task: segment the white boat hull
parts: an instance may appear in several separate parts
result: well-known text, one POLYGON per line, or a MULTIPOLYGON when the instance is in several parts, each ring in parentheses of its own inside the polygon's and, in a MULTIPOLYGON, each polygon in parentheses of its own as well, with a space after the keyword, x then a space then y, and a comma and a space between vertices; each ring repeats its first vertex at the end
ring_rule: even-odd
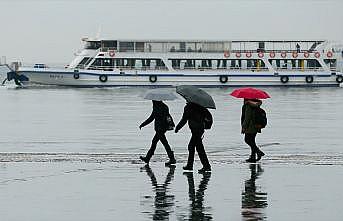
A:
POLYGON ((137 87, 141 86, 156 87, 173 87, 179 85, 192 85, 204 87, 215 87, 258 86, 334 86, 338 88, 339 84, 336 80, 336 76, 342 73, 333 74, 330 72, 289 72, 285 71, 278 74, 260 71, 258 72, 243 72, 223 70, 215 71, 187 71, 169 72, 145 71, 140 72, 134 71, 122 73, 111 71, 102 71, 82 70, 76 71, 69 69, 30 69, 23 69, 18 71, 18 75, 25 75, 29 80, 22 83, 27 84, 32 84, 55 85, 81 87, 110 87, 133 86, 137 87), (281 82, 281 76, 287 76, 289 80, 285 83, 281 82), (306 82, 306 76, 313 76, 313 82, 306 82), (102 75, 107 77, 105 83, 99 80, 102 75), (220 76, 226 76, 228 81, 224 78, 225 83, 220 81, 220 76), (151 82, 150 76, 156 76, 156 82, 151 82))

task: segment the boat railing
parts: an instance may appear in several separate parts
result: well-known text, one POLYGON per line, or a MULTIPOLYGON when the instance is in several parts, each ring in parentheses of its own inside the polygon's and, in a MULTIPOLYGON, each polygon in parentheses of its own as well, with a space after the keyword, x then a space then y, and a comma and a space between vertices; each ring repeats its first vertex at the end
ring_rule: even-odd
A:
POLYGON ((321 67, 305 67, 307 68, 303 67, 305 68, 299 67, 294 67, 290 68, 284 67, 273 67, 275 70, 280 71, 324 71, 325 69, 321 67))
MULTIPOLYGON (((182 67, 184 68, 178 67, 173 67, 174 70, 193 70, 204 71, 208 71, 213 70, 211 71, 226 70, 240 70, 259 71, 265 71, 269 69, 266 67, 250 67, 246 68, 240 67, 220 67, 216 68, 210 67, 182 67)), ((89 70, 103 70, 107 71, 120 70, 140 70, 144 71, 149 70, 168 70, 167 67, 157 67, 159 66, 153 67, 138 67, 118 66, 98 66, 92 65, 87 68, 89 70)), ((81 69, 85 69, 83 68, 78 68, 81 69)))
POLYGON ((310 53, 321 52, 320 50, 314 49, 301 49, 303 50, 295 49, 255 49, 251 50, 247 49, 213 49, 215 50, 207 49, 180 49, 176 50, 170 49, 156 49, 142 48, 136 49, 134 48, 130 49, 126 48, 124 49, 120 48, 116 48, 102 47, 101 49, 100 47, 100 52, 107 52, 111 51, 118 52, 141 53, 228 53, 226 52, 233 53, 268 53, 272 52, 277 53, 295 53, 293 52, 302 53, 306 53, 304 52, 310 53))
MULTIPOLYGON (((174 70, 188 70, 209 71, 218 71, 218 70, 222 71, 226 70, 239 71, 253 71, 251 72, 268 71, 268 67, 248 67, 230 66, 228 67, 173 67, 174 70)), ((100 66, 92 65, 87 68, 89 70, 102 70, 106 71, 123 70, 131 70, 150 71, 157 70, 155 71, 164 70, 164 71, 168 70, 167 67, 163 66, 147 67, 143 67, 121 66, 100 66)), ((279 71, 324 71, 325 69, 321 67, 273 67, 274 70, 279 71)), ((337 69, 333 67, 329 70, 333 72, 337 71, 337 69)), ((77 67, 77 69, 86 69, 84 66, 82 67, 77 67)))
POLYGON ((160 66, 152 67, 141 67, 123 66, 100 66, 92 65, 87 68, 89 70, 103 70, 107 71, 120 70, 167 70, 167 67, 160 66))

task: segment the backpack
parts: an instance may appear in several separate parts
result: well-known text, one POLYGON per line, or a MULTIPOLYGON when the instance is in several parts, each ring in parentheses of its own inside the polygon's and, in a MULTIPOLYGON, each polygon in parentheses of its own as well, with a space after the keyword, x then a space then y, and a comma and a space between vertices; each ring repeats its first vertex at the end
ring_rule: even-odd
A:
POLYGON ((265 110, 261 109, 263 108, 257 107, 255 109, 255 123, 258 128, 265 128, 267 124, 267 118, 265 110))
POLYGON ((213 122, 213 118, 210 112, 206 109, 205 108, 204 117, 204 129, 211 129, 213 122))
POLYGON ((167 128, 167 130, 174 130, 175 124, 173 120, 173 119, 169 113, 166 118, 167 128))

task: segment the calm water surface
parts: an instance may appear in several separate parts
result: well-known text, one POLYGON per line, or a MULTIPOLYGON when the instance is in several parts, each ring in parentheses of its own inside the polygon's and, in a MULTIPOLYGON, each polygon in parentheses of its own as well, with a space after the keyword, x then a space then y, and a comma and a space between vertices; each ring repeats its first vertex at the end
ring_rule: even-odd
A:
MULTIPOLYGON (((159 145, 150 167, 146 167, 137 160, 139 155, 146 152, 154 132, 152 125, 139 130, 138 125, 150 115, 152 106, 150 101, 143 100, 139 97, 147 89, 127 88, 103 89, 90 89, 50 88, 11 89, 0 87, 1 114, 0 131, 0 197, 0 215, 7 220, 81 220, 115 220, 118 216, 125 220, 341 220, 343 215, 340 209, 343 158, 342 131, 343 89, 336 88, 265 88, 273 97, 262 104, 268 115, 268 125, 256 139, 266 154, 261 164, 244 164, 249 152, 240 133, 240 112, 242 101, 229 96, 231 89, 206 89, 215 99, 218 110, 213 110, 214 122, 213 130, 206 131, 204 141, 213 169, 212 174, 184 173, 181 169, 187 157, 186 148, 190 134, 186 126, 177 134, 168 131, 167 137, 175 150, 178 163, 176 168, 166 168, 162 165, 166 158, 163 148, 159 145), (24 212, 17 214, 18 207, 24 212)), ((176 123, 180 119, 185 101, 181 98, 167 103, 176 123)), ((201 167, 196 161, 196 168, 201 167)))

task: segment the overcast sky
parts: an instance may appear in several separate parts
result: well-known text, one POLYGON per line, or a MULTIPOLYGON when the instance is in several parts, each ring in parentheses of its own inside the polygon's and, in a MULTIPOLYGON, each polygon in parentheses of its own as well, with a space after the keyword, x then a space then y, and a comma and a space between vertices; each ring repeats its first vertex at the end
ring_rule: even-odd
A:
POLYGON ((69 63, 75 53, 81 46, 81 37, 95 37, 100 29, 100 37, 108 38, 161 39, 221 39, 234 40, 277 39, 304 40, 325 39, 343 41, 343 0, 204 0, 0 0, 0 19, 2 26, 0 37, 0 56, 7 56, 7 61, 19 60, 28 63, 69 63))

